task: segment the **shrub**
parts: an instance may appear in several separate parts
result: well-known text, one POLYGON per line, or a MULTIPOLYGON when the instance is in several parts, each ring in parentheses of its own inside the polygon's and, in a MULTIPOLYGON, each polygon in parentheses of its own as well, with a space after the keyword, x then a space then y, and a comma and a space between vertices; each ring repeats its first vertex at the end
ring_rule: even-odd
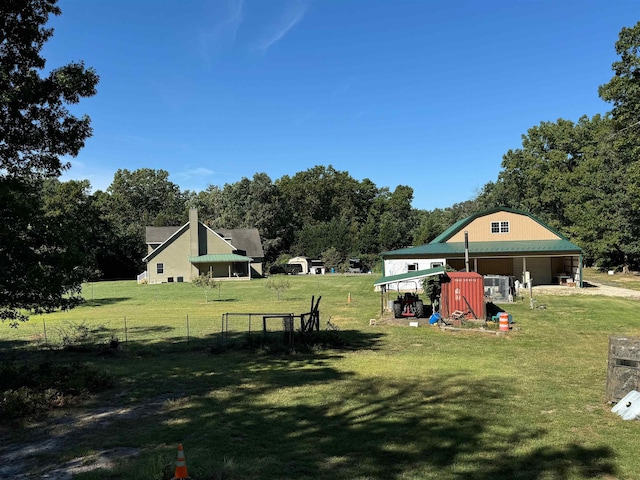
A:
POLYGON ((61 346, 66 349, 90 349, 97 346, 102 346, 109 343, 114 337, 113 333, 107 329, 103 324, 93 328, 88 326, 85 322, 80 323, 70 323, 57 327, 57 331, 60 338, 61 346))
POLYGON ((114 383, 111 377, 105 372, 77 362, 69 364, 54 364, 46 361, 35 364, 19 364, 10 362, 0 365, 0 418, 4 421, 14 421, 20 419, 42 417, 52 409, 61 407, 73 402, 78 397, 82 395, 97 393, 112 387, 114 383))

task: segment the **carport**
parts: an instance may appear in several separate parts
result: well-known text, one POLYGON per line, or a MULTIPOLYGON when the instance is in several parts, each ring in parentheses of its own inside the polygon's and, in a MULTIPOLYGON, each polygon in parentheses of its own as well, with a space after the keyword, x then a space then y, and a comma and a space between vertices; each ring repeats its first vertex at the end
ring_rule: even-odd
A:
POLYGON ((416 290, 420 281, 427 277, 434 276, 447 275, 445 266, 438 267, 383 277, 374 283, 374 289, 381 292, 381 316, 384 312, 385 305, 389 300, 389 291, 398 292, 412 290, 416 290))

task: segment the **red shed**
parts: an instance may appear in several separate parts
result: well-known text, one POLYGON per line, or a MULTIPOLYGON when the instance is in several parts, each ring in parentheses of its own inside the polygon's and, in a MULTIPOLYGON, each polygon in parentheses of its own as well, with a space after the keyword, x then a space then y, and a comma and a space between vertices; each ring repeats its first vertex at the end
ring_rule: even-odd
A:
POLYGON ((483 276, 475 272, 446 272, 451 282, 441 283, 441 305, 440 312, 443 318, 451 318, 455 311, 463 312, 466 319, 485 319, 484 283, 483 276))

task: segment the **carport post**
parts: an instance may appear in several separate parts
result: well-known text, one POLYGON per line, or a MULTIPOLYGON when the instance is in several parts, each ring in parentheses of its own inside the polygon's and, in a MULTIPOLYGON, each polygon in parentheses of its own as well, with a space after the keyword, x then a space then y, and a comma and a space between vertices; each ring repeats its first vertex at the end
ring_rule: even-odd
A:
POLYGON ((583 286, 583 274, 582 276, 583 270, 583 258, 582 251, 579 256, 579 267, 578 265, 579 271, 579 287, 582 288, 583 286))
POLYGON ((465 262, 465 266, 466 272, 469 272, 469 251, 468 232, 464 230, 464 244, 465 262))

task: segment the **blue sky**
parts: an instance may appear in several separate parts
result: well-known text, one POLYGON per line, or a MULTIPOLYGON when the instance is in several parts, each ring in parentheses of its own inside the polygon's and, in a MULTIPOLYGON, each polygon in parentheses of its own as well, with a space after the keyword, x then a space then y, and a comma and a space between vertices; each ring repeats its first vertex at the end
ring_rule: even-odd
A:
POLYGON ((521 135, 540 122, 607 112, 611 106, 598 99, 597 88, 612 77, 611 63, 617 59, 614 47, 620 29, 640 21, 640 3, 633 0, 590 1, 586 0, 454 0, 172 0, 59 0, 63 14, 50 21, 56 32, 43 51, 49 69, 78 59, 95 68, 101 78, 97 94, 71 110, 91 116, 94 134, 62 179, 89 179, 94 188, 106 190, 118 168, 164 168, 181 188, 198 191, 265 172, 274 180, 319 165, 332 165, 359 180, 369 178, 379 187, 413 186, 415 209, 443 208, 472 197, 484 184, 497 178, 504 152, 521 145, 521 135))

